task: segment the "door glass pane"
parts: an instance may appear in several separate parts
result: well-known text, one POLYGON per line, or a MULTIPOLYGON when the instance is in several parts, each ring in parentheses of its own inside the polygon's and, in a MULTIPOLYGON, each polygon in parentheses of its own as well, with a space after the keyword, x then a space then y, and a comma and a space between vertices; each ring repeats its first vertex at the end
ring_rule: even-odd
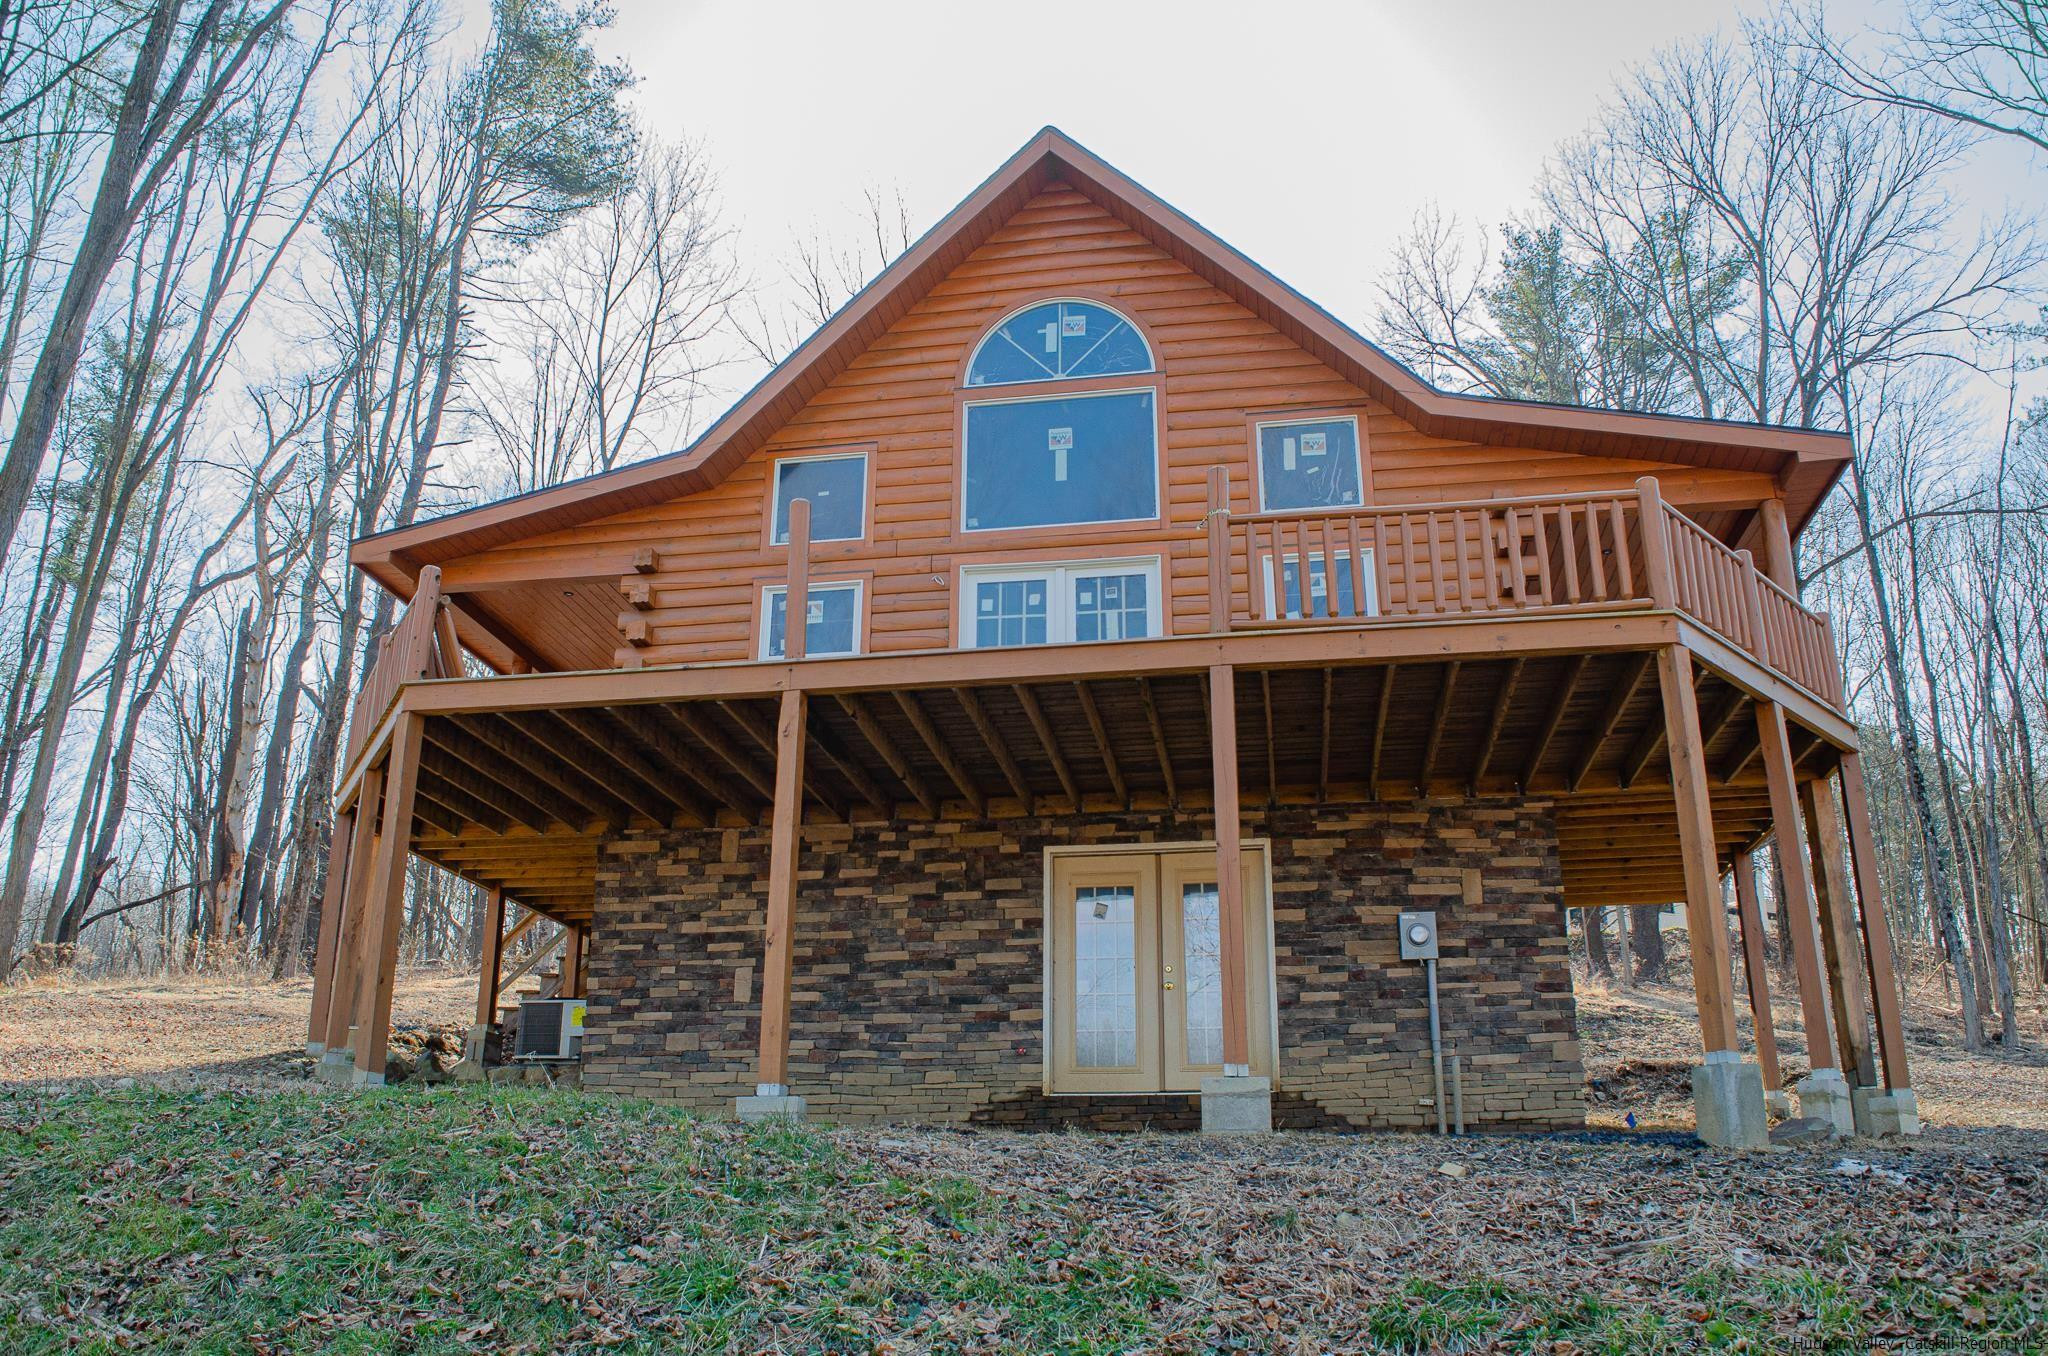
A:
MULTIPOLYGON (((1349 552, 1337 556, 1335 608, 1333 612, 1328 590, 1330 581, 1325 557, 1320 554, 1310 555, 1310 587, 1315 616, 1324 617, 1332 616, 1347 617, 1359 615, 1354 594, 1349 552)), ((1291 619, 1306 616, 1300 585, 1299 556, 1283 559, 1284 593, 1284 615, 1291 619)))
POLYGON ((1075 1064, 1081 1067, 1134 1067, 1137 1063, 1136 922, 1134 893, 1129 886, 1084 887, 1076 891, 1076 965, 1075 1064))
POLYGON ((1087 641, 1144 638, 1148 633, 1147 578, 1142 572, 1074 576, 1075 640, 1087 641))
POLYGON ((1216 1065, 1222 1063, 1222 993, 1220 955, 1220 909, 1216 883, 1187 883, 1182 892, 1183 971, 1185 980, 1185 1017, 1187 1060, 1190 1065, 1216 1065))
POLYGON ((975 645, 979 647, 1045 644, 1048 639, 1050 580, 1044 576, 1013 580, 980 581, 975 585, 975 645))

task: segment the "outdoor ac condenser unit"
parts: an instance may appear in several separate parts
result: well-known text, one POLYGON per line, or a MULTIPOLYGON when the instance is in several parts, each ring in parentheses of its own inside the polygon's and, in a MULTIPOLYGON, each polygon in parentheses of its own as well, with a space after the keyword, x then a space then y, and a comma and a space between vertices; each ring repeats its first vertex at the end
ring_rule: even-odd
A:
POLYGON ((573 1060, 579 1058, 584 1029, 586 1003, 581 999, 529 999, 524 1000, 519 1009, 514 1055, 516 1060, 573 1060))

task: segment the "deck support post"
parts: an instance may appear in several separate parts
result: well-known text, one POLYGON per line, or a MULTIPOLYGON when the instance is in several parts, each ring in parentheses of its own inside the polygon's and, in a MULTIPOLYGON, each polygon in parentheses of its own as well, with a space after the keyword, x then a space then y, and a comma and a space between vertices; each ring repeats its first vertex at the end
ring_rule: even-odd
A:
POLYGON ((1657 651, 1657 665, 1667 736, 1685 885, 1689 938, 1704 1054, 1692 1080, 1699 1138, 1715 1147, 1762 1148, 1769 1143, 1759 1066, 1741 1058, 1735 1020, 1730 961, 1705 756, 1698 715, 1690 652, 1683 646, 1665 646, 1657 651))
POLYGON ((584 925, 568 924, 565 929, 566 935, 558 996, 564 998, 583 998, 582 983, 582 974, 587 936, 584 925))
POLYGON ((1836 1046, 1843 1071, 1848 1076, 1851 1129, 1858 1134, 1874 1133, 1867 1114, 1859 1114, 1880 1084, 1871 1043, 1854 906, 1845 872, 1846 838, 1830 782, 1824 777, 1803 782, 1799 792, 1808 830, 1827 980, 1835 1021, 1836 1046))
POLYGON ((498 1020, 497 1002, 504 944, 505 893, 502 887, 494 886, 487 891, 481 934, 479 981, 475 1021, 469 1033, 464 1058, 481 1065, 485 1057, 488 1033, 498 1020))
POLYGON ((1249 1011, 1244 891, 1243 887, 1234 670, 1230 665, 1215 665, 1209 671, 1211 743, 1219 922, 1223 1060, 1222 1076, 1201 1080, 1202 1128, 1206 1134, 1261 1133, 1271 1130, 1271 1079, 1252 1076, 1249 1053, 1249 1011))
POLYGON ((332 1082, 347 1082, 354 1063, 353 1041, 366 931, 364 920, 370 891, 370 878, 376 859, 379 804, 385 783, 384 766, 380 764, 366 770, 358 790, 352 818, 347 864, 338 904, 337 934, 329 979, 320 1075, 332 1082))
MULTIPOLYGON (((788 1092, 790 994, 793 972, 793 927, 803 800, 803 763, 806 743, 807 697, 799 688, 782 692, 776 734, 775 790, 772 811, 768 888, 764 924, 765 955, 762 973, 757 1084, 754 1095, 737 1098, 735 1112, 743 1122, 781 1116, 801 1120, 805 1111, 805 1100, 788 1092)), ((800 614, 792 613, 784 635, 796 636, 800 614)), ((792 539, 797 538, 795 505, 792 509, 792 539)))
POLYGON ((1787 940, 1793 956, 1810 1071, 1795 1087, 1801 1117, 1825 1120, 1838 1135, 1854 1133, 1849 1087, 1835 1060, 1827 993, 1820 964, 1813 890, 1805 847, 1805 831, 1783 709, 1774 703, 1758 701, 1755 713, 1773 821, 1773 834, 1781 881, 1786 897, 1782 917, 1790 920, 1791 934, 1787 940))
POLYGON ((1852 868, 1860 907, 1860 923, 1885 1087, 1853 1090, 1852 1097, 1858 1128, 1862 1133, 1916 1135, 1921 1131, 1916 1095, 1911 1086, 1899 997, 1860 754, 1846 752, 1838 763, 1852 868))
POLYGON ((356 813, 354 805, 338 811, 331 826, 329 859, 321 897, 319 928, 312 968, 313 989, 309 1015, 307 1053, 316 1056, 324 1055, 328 1010, 333 994, 333 967, 345 897, 350 845, 356 813))
POLYGON ((391 739, 386 778, 382 824, 368 885, 364 918, 365 958, 360 980, 353 1082, 359 1086, 380 1086, 384 1081, 389 1027, 404 914, 405 889, 415 792, 426 718, 401 709, 391 739))
POLYGON ((1790 1097, 1783 1089, 1769 993, 1762 918, 1756 888, 1755 864, 1751 852, 1737 852, 1732 866, 1740 936, 1744 957, 1744 970, 1767 1111, 1782 1116, 1790 1115, 1790 1097))

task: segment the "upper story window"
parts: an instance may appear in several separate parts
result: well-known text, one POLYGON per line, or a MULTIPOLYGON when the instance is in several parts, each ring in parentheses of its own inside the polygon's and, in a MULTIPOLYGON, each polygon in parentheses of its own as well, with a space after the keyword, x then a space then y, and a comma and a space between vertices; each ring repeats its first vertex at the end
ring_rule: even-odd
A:
POLYGON ((1264 422, 1257 424, 1257 454, 1261 509, 1268 511, 1354 507, 1362 504, 1362 474, 1357 421, 1352 416, 1264 422))
MULTIPOLYGON (((859 581, 813 582, 809 585, 804 649, 807 657, 852 655, 860 652, 861 613, 863 589, 859 581)), ((766 660, 784 658, 787 624, 787 590, 778 584, 762 590, 763 620, 759 658, 766 660)))
POLYGON ((1158 511, 1158 476, 1156 392, 1150 389, 973 403, 966 405, 962 481, 962 527, 969 531, 1042 526, 1092 524, 1156 518, 1158 511))
POLYGON ((1079 300, 1061 300, 1036 304, 1009 317, 984 338, 970 361, 965 385, 975 387, 1153 372, 1153 358, 1143 337, 1129 321, 1106 306, 1079 300))
POLYGON ((773 544, 787 544, 789 503, 801 497, 811 504, 810 538, 814 541, 861 540, 865 534, 865 500, 867 484, 867 456, 863 453, 786 457, 774 463, 774 497, 773 544))

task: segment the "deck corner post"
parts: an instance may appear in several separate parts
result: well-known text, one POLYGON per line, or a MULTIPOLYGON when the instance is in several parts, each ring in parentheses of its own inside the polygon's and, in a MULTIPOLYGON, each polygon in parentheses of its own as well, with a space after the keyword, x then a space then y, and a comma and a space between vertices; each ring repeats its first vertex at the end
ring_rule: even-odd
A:
POLYGON ((1209 595, 1208 631, 1213 634, 1227 633, 1231 628, 1230 571, 1229 479, 1227 467, 1216 465, 1209 468, 1207 479, 1207 500, 1205 520, 1209 595))
POLYGON ((364 771, 354 806, 346 865, 337 902, 337 932, 328 981, 320 1074, 331 1081, 347 1082, 353 1063, 353 1046, 349 1035, 356 1024, 363 950, 368 930, 364 920, 377 851, 378 809, 386 779, 382 763, 364 771))
POLYGON ((1654 606, 1660 609, 1674 609, 1677 605, 1677 593, 1669 525, 1664 510, 1660 487, 1656 477, 1643 476, 1635 482, 1640 508, 1640 531, 1643 544, 1644 566, 1649 595, 1654 606))
POLYGON ((364 965, 360 976, 353 1082, 359 1086, 383 1085, 391 1011, 405 910, 405 895, 414 801, 426 718, 401 709, 390 745, 384 792, 384 807, 373 869, 368 873, 364 915, 364 965))
MULTIPOLYGON (((740 1121, 752 1121, 778 1117, 801 1119, 805 1112, 804 1099, 789 1092, 790 991, 793 975, 793 931, 803 795, 803 766, 807 721, 807 696, 800 688, 782 692, 776 734, 777 742, 769 869, 764 921, 764 946, 756 1087, 754 1095, 737 1098, 735 1110, 740 1121)), ((792 510, 792 545, 797 536, 792 510)), ((786 637, 795 633, 795 626, 786 626, 786 637)))
POLYGON ((1234 668, 1224 663, 1209 669, 1214 820, 1215 824, 1223 1048, 1222 1075, 1201 1080, 1200 1097, 1203 1132, 1213 1134, 1262 1133, 1271 1129, 1271 1081, 1252 1074, 1249 1041, 1249 995, 1242 859, 1234 668))
POLYGON ((321 897, 319 926, 312 968, 313 990, 308 1021, 307 1053, 316 1056, 325 1054, 327 1020, 333 993, 335 955, 338 945, 357 807, 352 804, 336 812, 331 825, 327 870, 321 897))
POLYGON ((1769 1144, 1760 1067, 1741 1056, 1735 1019, 1731 963, 1711 809, 1709 781, 1693 683, 1692 658, 1685 646, 1669 645, 1657 649, 1657 665, 1667 737, 1685 886, 1688 931, 1704 1054, 1692 1077, 1698 1137, 1716 1147, 1755 1149, 1769 1144))

